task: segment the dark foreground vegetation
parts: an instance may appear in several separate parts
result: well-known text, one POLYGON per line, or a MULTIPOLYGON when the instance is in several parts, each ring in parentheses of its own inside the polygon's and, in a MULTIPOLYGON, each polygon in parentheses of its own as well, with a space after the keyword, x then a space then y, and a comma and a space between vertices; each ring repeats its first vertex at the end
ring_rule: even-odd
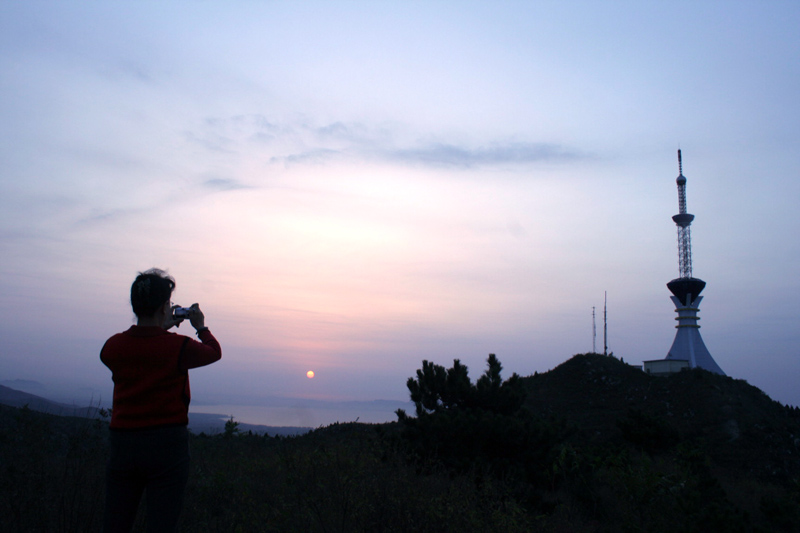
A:
MULTIPOLYGON (((417 413, 398 413, 399 422, 388 424, 335 424, 298 437, 280 438, 240 433, 233 420, 222 435, 192 437, 192 470, 181 530, 195 532, 471 532, 627 532, 800 531, 800 419, 798 409, 780 405, 746 382, 695 370, 664 378, 652 378, 612 357, 589 354, 575 356, 547 374, 502 379, 500 362, 490 355, 486 372, 473 383, 458 361, 449 369, 427 362, 408 383, 417 413)), ((100 531, 107 429, 105 421, 54 416, 0 405, 0 531, 41 532, 100 531)))

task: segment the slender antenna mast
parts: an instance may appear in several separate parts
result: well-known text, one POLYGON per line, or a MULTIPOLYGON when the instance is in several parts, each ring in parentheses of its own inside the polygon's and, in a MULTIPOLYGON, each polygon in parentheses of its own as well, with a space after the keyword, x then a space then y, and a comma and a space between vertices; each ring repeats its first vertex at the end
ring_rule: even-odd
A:
POLYGON ((607 291, 604 291, 604 355, 608 355, 607 351, 608 347, 607 338, 607 291))
POLYGON ((692 278, 691 236, 690 227, 695 215, 687 213, 686 198, 686 179, 682 173, 682 163, 681 150, 678 150, 679 175, 676 181, 678 187, 679 207, 679 214, 672 217, 677 227, 678 236, 679 266, 679 278, 692 278))
POLYGON ((596 353, 596 321, 595 308, 593 305, 592 310, 592 326, 593 344, 592 353, 596 353))

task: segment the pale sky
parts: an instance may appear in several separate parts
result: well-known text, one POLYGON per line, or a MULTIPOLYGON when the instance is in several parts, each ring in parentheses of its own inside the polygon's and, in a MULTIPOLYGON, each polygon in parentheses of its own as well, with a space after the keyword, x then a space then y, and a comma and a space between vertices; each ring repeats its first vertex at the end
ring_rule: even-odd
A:
POLYGON ((174 301, 185 306, 198 301, 223 348, 223 361, 192 373, 194 402, 247 404, 262 396, 347 400, 406 400, 406 380, 427 359, 449 367, 459 357, 478 378, 489 353, 497 353, 507 375, 541 373, 592 347, 592 307, 597 308, 597 350, 602 352, 603 295, 608 292, 608 349, 632 365, 666 356, 675 334, 675 312, 666 283, 677 276, 677 148, 682 149, 692 227, 694 275, 707 281, 700 313, 701 333, 712 356, 729 376, 748 381, 782 403, 800 405, 800 214, 800 5, 796 2, 573 2, 390 2, 73 2, 8 0, 0 3, 0 380, 28 379, 110 400, 111 376, 97 356, 105 339, 133 323, 127 292, 138 270, 165 268, 178 280, 174 301))

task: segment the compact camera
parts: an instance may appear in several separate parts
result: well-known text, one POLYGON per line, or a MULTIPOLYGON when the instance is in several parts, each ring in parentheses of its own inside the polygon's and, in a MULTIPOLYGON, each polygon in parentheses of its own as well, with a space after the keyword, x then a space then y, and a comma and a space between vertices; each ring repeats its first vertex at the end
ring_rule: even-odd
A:
POLYGON ((177 319, 188 319, 190 315, 192 309, 189 307, 176 307, 173 311, 173 317, 177 319))

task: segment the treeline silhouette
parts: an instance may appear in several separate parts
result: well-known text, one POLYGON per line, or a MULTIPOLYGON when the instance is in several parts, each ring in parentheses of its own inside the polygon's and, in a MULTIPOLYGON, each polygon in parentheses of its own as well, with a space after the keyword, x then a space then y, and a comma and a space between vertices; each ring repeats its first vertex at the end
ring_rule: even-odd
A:
MULTIPOLYGON (((232 419, 220 435, 192 435, 192 470, 180 530, 208 532, 451 532, 491 531, 622 532, 797 531, 800 520, 800 421, 797 408, 780 405, 743 381, 696 370, 656 379, 614 358, 595 354, 577 355, 547 373, 503 379, 501 362, 490 354, 485 372, 473 383, 466 367, 457 360, 448 368, 426 361, 407 384, 416 411, 413 416, 398 410, 398 422, 383 424, 336 423, 297 437, 274 437, 241 432, 232 419)), ((105 491, 103 481, 106 456, 107 421, 54 416, 0 405, 0 531, 99 532, 105 491)), ((134 530, 145 531, 141 515, 134 530)))

